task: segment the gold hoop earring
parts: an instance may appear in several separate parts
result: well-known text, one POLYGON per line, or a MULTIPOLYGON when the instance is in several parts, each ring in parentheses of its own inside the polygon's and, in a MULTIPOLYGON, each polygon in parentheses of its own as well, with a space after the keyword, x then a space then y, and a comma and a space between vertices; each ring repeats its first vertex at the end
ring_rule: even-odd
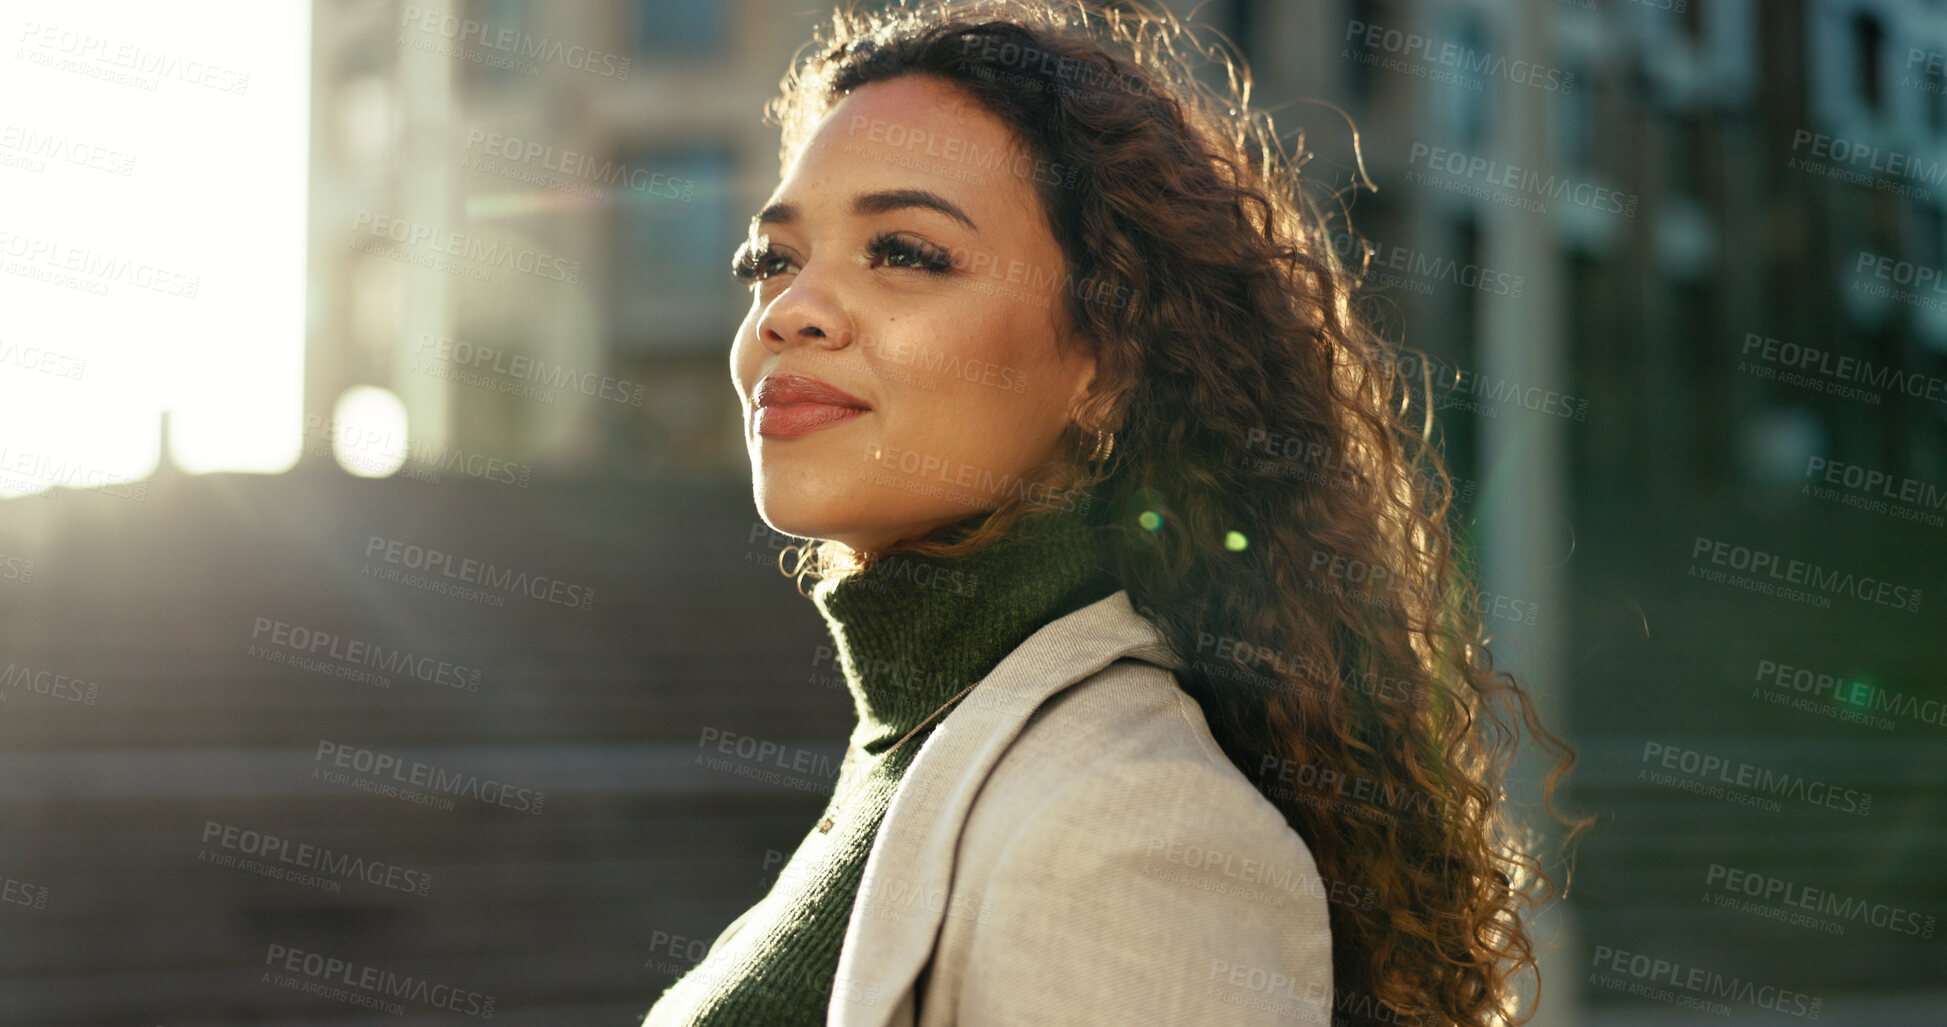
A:
POLYGON ((806 598, 810 598, 810 594, 804 588, 803 577, 810 554, 805 543, 784 546, 779 552, 778 565, 781 574, 793 579, 797 591, 806 598), (797 556, 794 566, 787 570, 784 565, 786 556, 793 553, 797 556))
POLYGON ((1088 457, 1091 462, 1099 462, 1107 460, 1113 451, 1114 439, 1114 433, 1097 429, 1095 433, 1095 444, 1088 457))

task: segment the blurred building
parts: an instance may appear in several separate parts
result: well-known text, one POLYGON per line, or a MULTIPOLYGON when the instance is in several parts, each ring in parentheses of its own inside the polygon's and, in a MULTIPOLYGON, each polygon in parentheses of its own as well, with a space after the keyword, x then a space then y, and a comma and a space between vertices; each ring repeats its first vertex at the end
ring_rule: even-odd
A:
MULTIPOLYGON (((1357 196, 1352 226, 1372 243, 1405 325, 1440 325, 1408 341, 1464 370, 1482 370, 1481 333, 1502 307, 1534 311, 1537 288, 1558 294, 1574 379, 1540 384, 1610 415, 1576 423, 1594 477, 1635 488, 1764 481, 1781 439, 1843 437, 1925 470, 1939 459, 1939 417, 1856 419, 1810 391, 1785 399, 1722 356, 1752 333, 1922 371, 1947 348, 1947 311, 1854 289, 1854 263, 1803 259, 1822 249, 1939 267, 1942 140, 1941 5, 1913 0, 1758 5, 1744 0, 1495 4, 1465 0, 1232 3, 1202 5, 1197 18, 1235 37, 1257 76, 1257 101, 1307 133, 1317 179, 1346 186, 1354 173, 1350 130, 1317 100, 1344 107, 1380 189, 1357 196), (1510 228, 1537 227, 1562 268, 1493 266, 1492 222, 1513 209, 1510 228), (1546 122, 1512 126, 1499 107, 1516 84, 1539 92, 1546 122), (1547 166, 1510 164, 1508 128, 1532 132, 1547 166), (1827 325, 1841 340, 1789 337, 1793 326, 1827 325), (1542 54, 1508 48, 1530 26, 1542 54), (1685 461, 1631 457, 1677 451, 1685 461)), ((775 182, 776 131, 758 116, 813 19, 749 3, 602 2, 543 12, 522 3, 329 1, 317 7, 313 249, 317 291, 308 407, 321 418, 350 385, 377 384, 402 397, 414 440, 484 449, 504 458, 629 471, 675 462, 738 465, 726 348, 746 300, 723 270, 744 218, 775 182), (454 273, 425 274, 423 262, 457 255, 454 273)), ((1448 424, 1456 461, 1471 467, 1478 417, 1448 424)))
MULTIPOLYGON (((1914 839, 1898 813, 1834 826, 1809 811, 1751 818, 1641 784, 1643 745, 1673 736, 1785 767, 1817 768, 1919 803, 1900 767, 1938 753, 1906 723, 1880 736, 1753 708, 1746 694, 1754 666, 1794 660, 1939 699, 1943 682, 1924 627, 1867 611, 1780 611, 1773 600, 1716 597, 1685 581, 1685 559, 1701 535, 1919 585, 1942 572, 1941 499, 1947 479, 1947 255, 1940 222, 1947 189, 1947 5, 1927 0, 1528 0, 1337 0, 1314 3, 1213 3, 1202 15, 1241 43, 1265 105, 1316 154, 1307 171, 1332 188, 1348 188, 1363 166, 1379 190, 1357 193, 1345 254, 1366 251, 1395 336, 1423 352, 1485 585, 1542 609, 1539 625, 1489 620, 1515 671, 1576 736, 1578 799, 1605 817, 1578 870, 1578 960, 1595 946, 1646 953, 1834 997, 1927 979, 1928 942, 1829 921, 1816 931, 1734 914, 1697 901, 1713 866, 1764 866, 1771 881, 1811 882, 1891 908, 1940 905, 1945 895, 1919 872, 1914 839), (1809 469, 1836 467, 1898 483, 1921 501, 1890 517, 1884 496, 1850 495, 1842 505, 1809 469)), ((1598 1016, 1660 1015, 1592 985, 1584 993, 1598 1016)))
POLYGON ((307 408, 314 418, 330 418, 338 395, 361 383, 389 389, 404 402, 413 445, 451 446, 559 471, 651 476, 669 464, 718 469, 743 467, 735 399, 728 377, 728 344, 748 299, 726 271, 742 223, 776 182, 776 129, 761 123, 761 111, 811 21, 805 16, 781 17, 762 4, 667 0, 600 2, 545 9, 518 2, 326 2, 317 5, 313 249, 317 291, 307 408), (443 258, 453 270, 426 269, 443 258))

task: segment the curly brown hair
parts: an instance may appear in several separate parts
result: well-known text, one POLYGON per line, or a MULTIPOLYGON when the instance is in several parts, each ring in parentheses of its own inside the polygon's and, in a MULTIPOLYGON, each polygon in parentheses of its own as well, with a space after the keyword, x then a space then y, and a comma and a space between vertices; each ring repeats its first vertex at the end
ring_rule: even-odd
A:
MULTIPOLYGON (((1575 836, 1590 822, 1558 813, 1553 796, 1575 753, 1541 725, 1531 699, 1488 653, 1470 562, 1449 524, 1452 486, 1441 459, 1424 378, 1418 395, 1363 306, 1362 271, 1340 260, 1323 207, 1282 150, 1268 113, 1251 109, 1249 70, 1164 11, 1115 12, 1048 0, 944 1, 876 11, 842 8, 815 32, 765 113, 781 127, 786 166, 827 111, 858 86, 921 74, 949 82, 1010 127, 1031 156, 1080 173, 1037 178, 1035 188, 1073 280, 1096 284, 1069 292, 1059 345, 1088 345, 1097 357, 1097 381, 1059 459, 1035 472, 1054 495, 1088 494, 1112 573, 1188 664, 1178 681, 1199 703, 1224 752, 1304 837, 1325 880, 1364 888, 1371 902, 1330 902, 1336 1022, 1480 1025, 1527 1020, 1511 981, 1536 963, 1522 913, 1555 898, 1555 884, 1536 856, 1538 833, 1517 816, 1504 787, 1521 723, 1556 760, 1542 787, 1542 805, 1575 836), (1222 68, 1226 90, 1197 81, 1193 53, 1222 68), (1107 460, 1088 458, 1098 428, 1116 433, 1107 460)), ((950 558, 986 544, 1050 505, 1017 500, 881 552, 859 553, 831 540, 800 547, 793 576, 843 576, 897 552, 950 558)))

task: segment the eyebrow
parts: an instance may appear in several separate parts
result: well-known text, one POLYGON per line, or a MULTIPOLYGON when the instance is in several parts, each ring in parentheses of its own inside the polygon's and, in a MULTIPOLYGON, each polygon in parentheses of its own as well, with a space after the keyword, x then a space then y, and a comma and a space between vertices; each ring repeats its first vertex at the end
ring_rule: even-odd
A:
MULTIPOLYGON (((895 189, 860 194, 852 200, 852 213, 856 216, 868 216, 915 208, 931 209, 950 217, 976 233, 980 230, 970 217, 957 205, 933 192, 921 189, 895 189)), ((798 221, 799 209, 790 203, 775 203, 765 207, 752 221, 753 228, 771 224, 789 225, 798 221)))

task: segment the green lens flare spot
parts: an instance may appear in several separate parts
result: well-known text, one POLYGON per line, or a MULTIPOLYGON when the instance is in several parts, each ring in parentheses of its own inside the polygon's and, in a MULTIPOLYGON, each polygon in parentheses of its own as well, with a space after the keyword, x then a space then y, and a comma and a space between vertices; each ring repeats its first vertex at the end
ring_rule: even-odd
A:
POLYGON ((1163 521, 1163 516, 1155 510, 1144 510, 1137 518, 1139 524, 1144 528, 1152 532, 1160 531, 1163 521))
POLYGON ((1235 530, 1226 531, 1225 540, 1225 546, 1229 551, 1236 552, 1244 550, 1248 544, 1246 536, 1235 530))

